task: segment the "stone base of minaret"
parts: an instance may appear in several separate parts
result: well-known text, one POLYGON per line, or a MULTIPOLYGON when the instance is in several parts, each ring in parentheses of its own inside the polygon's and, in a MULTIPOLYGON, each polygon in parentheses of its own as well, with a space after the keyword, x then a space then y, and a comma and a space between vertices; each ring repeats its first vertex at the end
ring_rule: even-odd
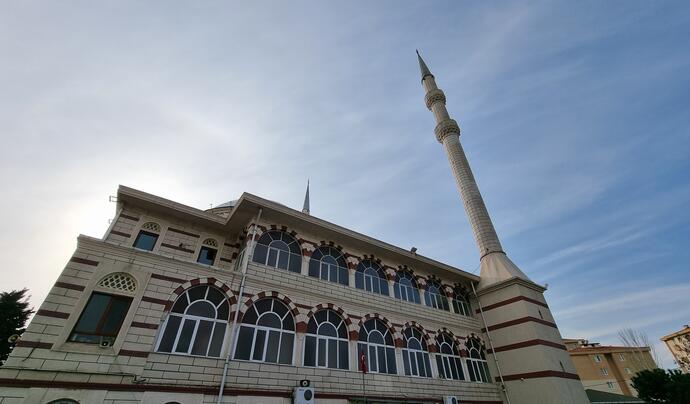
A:
MULTIPOLYGON (((489 333, 493 344, 493 350, 487 350, 498 359, 506 389, 512 404, 590 404, 583 388, 543 294, 545 288, 526 279, 521 271, 502 253, 493 253, 482 258, 481 267, 481 279, 477 296, 482 307, 484 322, 484 333, 489 333), (506 271, 510 272, 513 276, 506 279, 506 271), (506 280, 492 282, 501 277, 506 280)), ((496 382, 501 382, 497 373, 493 375, 496 382)))

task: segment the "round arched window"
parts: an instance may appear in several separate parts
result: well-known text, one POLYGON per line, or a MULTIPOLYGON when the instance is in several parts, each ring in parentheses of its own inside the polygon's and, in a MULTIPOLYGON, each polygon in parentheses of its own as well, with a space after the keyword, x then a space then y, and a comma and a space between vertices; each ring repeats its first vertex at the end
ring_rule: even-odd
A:
POLYGON ((163 331, 157 345, 157 352, 165 352, 214 357, 220 357, 228 325, 229 303, 224 293, 214 287, 207 285, 192 287, 179 296, 165 322, 163 331))

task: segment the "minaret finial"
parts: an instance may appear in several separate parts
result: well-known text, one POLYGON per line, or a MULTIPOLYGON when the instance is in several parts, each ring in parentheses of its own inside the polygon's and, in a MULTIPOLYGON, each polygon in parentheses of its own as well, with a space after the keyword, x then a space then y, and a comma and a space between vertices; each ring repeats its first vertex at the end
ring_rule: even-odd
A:
POLYGON ((420 68, 421 75, 421 79, 422 81, 428 76, 434 77, 432 73, 430 71, 428 67, 420 55, 418 50, 416 50, 417 55, 420 68))
POLYGON ((309 189, 309 180, 308 180, 303 207, 302 212, 306 214, 310 214, 310 208, 309 189))

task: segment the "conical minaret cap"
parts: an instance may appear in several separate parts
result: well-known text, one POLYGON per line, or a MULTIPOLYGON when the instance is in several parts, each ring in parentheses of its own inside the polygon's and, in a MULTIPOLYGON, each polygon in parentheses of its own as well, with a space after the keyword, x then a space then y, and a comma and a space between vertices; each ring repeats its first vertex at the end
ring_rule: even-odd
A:
POLYGON ((309 188, 309 179, 308 182, 305 195, 302 212, 306 214, 310 214, 310 207, 309 188))
POLYGON ((433 75, 419 53, 419 52, 420 51, 416 50, 417 55, 421 74, 421 80, 423 81, 427 76, 434 77, 433 75))

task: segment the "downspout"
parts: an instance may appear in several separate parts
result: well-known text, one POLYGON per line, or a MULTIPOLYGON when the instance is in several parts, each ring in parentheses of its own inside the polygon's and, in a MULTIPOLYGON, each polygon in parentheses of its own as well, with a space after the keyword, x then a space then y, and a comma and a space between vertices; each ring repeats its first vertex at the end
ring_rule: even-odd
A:
POLYGON ((486 322, 483 310, 481 303, 479 299, 473 282, 470 282, 474 294, 477 299, 477 302, 482 320, 485 327, 487 336, 495 363, 499 376, 501 384, 501 388, 506 398, 507 404, 511 404, 508 392, 503 377, 500 366, 494 347, 492 338, 490 333, 489 328, 486 322))
POLYGON ((253 256, 253 251, 255 244, 255 237, 258 224, 262 214, 262 208, 260 208, 253 225, 250 242, 245 250, 245 253, 242 258, 242 276, 239 291, 237 297, 237 304, 231 330, 231 337, 229 342, 230 348, 225 360, 223 372, 218 395, 217 404, 221 404, 223 397, 225 383, 228 371, 229 364, 231 359, 234 355, 235 347, 234 341, 235 341, 238 328, 237 325, 237 320, 239 316, 244 289, 250 252, 253 256))

